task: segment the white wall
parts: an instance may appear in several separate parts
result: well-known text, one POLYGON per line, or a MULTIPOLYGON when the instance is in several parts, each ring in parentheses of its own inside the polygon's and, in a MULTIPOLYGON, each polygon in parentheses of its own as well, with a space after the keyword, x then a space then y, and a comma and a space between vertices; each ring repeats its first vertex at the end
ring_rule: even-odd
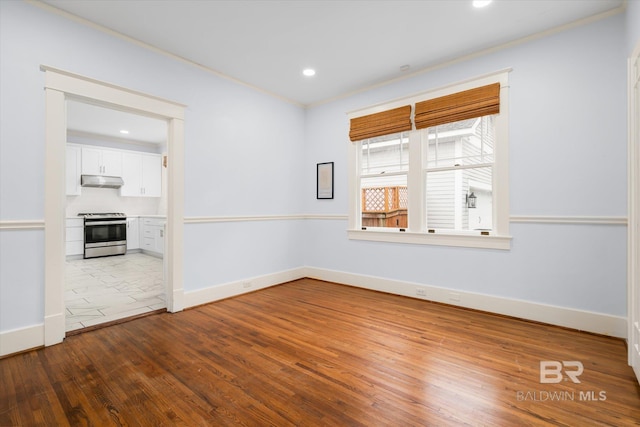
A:
MULTIPOLYGON (((44 279, 44 233, 39 230, 1 230, 0 235, 0 332, 42 324, 44 309, 44 297, 42 287, 44 279)), ((0 334, 0 348, 3 347, 2 336, 0 334)))
POLYGON ((627 3, 626 19, 627 41, 627 53, 630 55, 637 44, 640 43, 640 0, 629 0, 627 3))
MULTIPOLYGON (((318 202, 308 193, 305 199, 308 212, 316 214, 347 214, 347 153, 349 124, 346 112, 511 67, 510 85, 510 211, 513 216, 596 217, 626 217, 626 178, 625 15, 617 16, 534 40, 348 97, 307 111, 306 142, 307 170, 312 170, 315 162, 336 161, 336 200, 318 202)), ((346 220, 314 220, 308 227, 307 264, 328 271, 390 279, 389 282, 422 284, 452 290, 618 316, 626 316, 626 226, 619 225, 511 223, 512 249, 508 251, 393 244, 347 240, 346 220)), ((307 188, 314 188, 314 176, 307 174, 307 188)))
MULTIPOLYGON (((172 59, 28 3, 1 1, 0 6, 0 123, 0 221, 42 221, 44 214, 44 74, 38 68, 43 64, 175 101, 187 105, 185 120, 185 216, 217 217, 222 216, 287 214, 301 213, 301 203, 296 195, 301 194, 300 162, 290 160, 302 158, 304 111, 300 108, 177 60, 172 59)), ((254 221, 239 230, 231 223, 185 225, 185 292, 303 265, 303 254, 297 250, 300 220, 254 221)), ((43 324, 44 254, 44 230, 6 230, 0 230, 0 332, 43 324)))

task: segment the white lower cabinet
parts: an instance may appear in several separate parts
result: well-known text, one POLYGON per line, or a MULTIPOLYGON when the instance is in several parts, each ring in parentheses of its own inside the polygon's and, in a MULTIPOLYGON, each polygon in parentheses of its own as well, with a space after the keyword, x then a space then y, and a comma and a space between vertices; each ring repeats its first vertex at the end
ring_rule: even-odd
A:
POLYGON ((140 226, 141 230, 140 237, 140 248, 145 251, 152 252, 156 254, 163 255, 164 251, 164 236, 165 230, 164 230, 166 219, 162 218, 156 218, 140 217, 140 226))
POLYGON ((127 223, 127 250, 140 249, 140 242, 139 219, 136 217, 128 217, 126 221, 127 223))
POLYGON ((84 255, 84 220, 81 218, 67 218, 65 221, 65 235, 66 255, 84 255))
POLYGON ((164 254, 164 245, 165 237, 164 239, 165 230, 165 226, 166 221, 163 221, 162 224, 156 227, 156 238, 155 236, 156 251, 159 253, 164 254))

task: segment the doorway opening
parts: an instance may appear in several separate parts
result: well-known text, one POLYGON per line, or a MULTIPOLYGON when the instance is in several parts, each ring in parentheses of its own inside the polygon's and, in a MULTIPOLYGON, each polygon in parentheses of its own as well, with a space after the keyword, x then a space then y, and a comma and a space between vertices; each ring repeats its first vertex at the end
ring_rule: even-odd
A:
POLYGON ((183 309, 182 265, 183 235, 183 197, 184 169, 183 145, 184 135, 184 105, 64 71, 42 66, 41 70, 45 72, 46 129, 45 170, 45 270, 44 337, 45 345, 52 345, 61 342, 65 336, 65 266, 66 260, 65 217, 67 213, 66 176, 65 163, 67 140, 67 102, 74 101, 162 121, 166 124, 166 224, 163 229, 167 231, 162 237, 163 253, 163 272, 166 294, 166 309, 172 313, 183 309))
POLYGON ((66 102, 67 114, 67 134, 65 174, 66 205, 65 210, 65 333, 69 335, 143 315, 166 310, 166 286, 164 278, 164 240, 167 205, 166 169, 162 161, 167 155, 167 121, 87 103, 69 97, 66 102))

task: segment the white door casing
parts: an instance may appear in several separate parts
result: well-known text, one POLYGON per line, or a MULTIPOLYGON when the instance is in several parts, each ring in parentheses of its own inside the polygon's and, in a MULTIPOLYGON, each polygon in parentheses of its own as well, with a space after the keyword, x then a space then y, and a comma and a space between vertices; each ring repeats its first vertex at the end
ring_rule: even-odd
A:
POLYGON ((184 305, 183 293, 184 155, 184 105, 75 74, 42 65, 41 69, 45 74, 45 143, 45 240, 44 345, 48 346, 61 342, 65 337, 64 295, 65 245, 64 237, 65 215, 65 168, 60 166, 65 164, 66 128, 66 99, 74 99, 164 120, 168 122, 168 148, 167 191, 168 202, 165 247, 165 277, 167 289, 167 309, 171 312, 181 311, 184 305))
POLYGON ((629 363, 632 367, 640 383, 640 43, 638 43, 629 59, 628 66, 628 144, 629 187, 628 202, 629 217, 628 242, 628 339, 629 363))

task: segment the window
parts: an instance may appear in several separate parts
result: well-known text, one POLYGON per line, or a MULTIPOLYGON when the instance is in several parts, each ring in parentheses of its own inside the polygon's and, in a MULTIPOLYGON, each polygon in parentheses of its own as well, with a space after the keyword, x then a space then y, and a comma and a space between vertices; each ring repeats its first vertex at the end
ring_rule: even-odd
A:
POLYGON ((407 178, 409 153, 408 152, 408 135, 406 132, 372 138, 362 141, 360 181, 361 193, 361 227, 379 227, 406 228, 408 216, 407 211, 407 178))
POLYGON ((508 200, 508 95, 508 72, 505 71, 471 81, 351 113, 352 127, 349 155, 350 172, 349 177, 349 235, 350 239, 504 249, 510 248, 508 200), (405 124, 400 133, 397 126, 386 125, 386 130, 381 130, 380 119, 400 110, 397 106, 412 107, 411 130, 405 124), (376 129, 365 138, 364 123, 376 123, 376 129), (354 120, 358 125, 358 132, 354 132, 354 120))

